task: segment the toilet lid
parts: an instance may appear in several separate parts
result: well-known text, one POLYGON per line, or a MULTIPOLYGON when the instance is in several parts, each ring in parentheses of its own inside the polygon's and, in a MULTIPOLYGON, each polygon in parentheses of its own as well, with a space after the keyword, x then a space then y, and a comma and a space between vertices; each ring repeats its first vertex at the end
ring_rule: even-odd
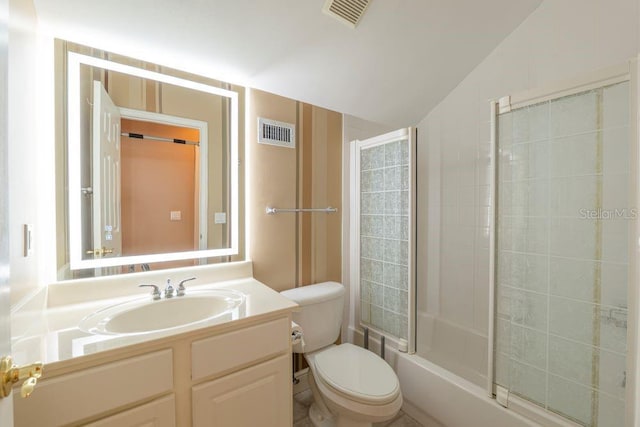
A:
POLYGON ((317 373, 321 380, 336 391, 345 395, 349 398, 363 403, 384 404, 393 401, 399 393, 399 384, 396 374, 386 362, 375 354, 369 351, 351 344, 346 343, 337 346, 333 346, 315 355, 314 362, 317 373))

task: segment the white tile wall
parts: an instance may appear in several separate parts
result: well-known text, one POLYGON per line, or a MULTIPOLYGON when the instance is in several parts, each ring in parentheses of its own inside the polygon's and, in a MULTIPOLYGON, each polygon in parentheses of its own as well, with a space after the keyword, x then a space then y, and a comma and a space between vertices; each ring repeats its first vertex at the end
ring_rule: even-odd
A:
POLYGON ((590 387, 592 383, 592 364, 594 353, 599 354, 596 348, 592 346, 554 336, 549 337, 549 372, 558 376, 578 383, 586 387, 590 387))
POLYGON ((582 302, 576 300, 551 296, 549 299, 549 332, 555 335, 578 341, 585 344, 591 344, 593 341, 594 325, 593 318, 596 307, 594 304, 582 302))
POLYGON ((548 318, 548 298, 546 295, 517 289, 512 289, 510 299, 510 317, 513 324, 521 325, 541 331, 546 333, 548 318))
MULTIPOLYGON (((593 132, 576 135, 567 136, 558 138, 552 140, 550 161, 551 177, 569 177, 579 175, 591 175, 597 173, 600 166, 597 162, 597 142, 600 137, 600 132, 593 132)), ((620 144, 626 149, 626 144, 620 144)))
MULTIPOLYGON (((579 259, 556 257, 549 257, 549 291, 551 295, 560 296, 591 302, 594 300, 594 292, 597 268, 602 268, 603 263, 598 261, 579 259)), ((624 266, 625 278, 626 280, 626 266, 624 266)), ((617 281, 618 277, 612 278, 617 281)), ((625 287, 625 298, 626 296, 626 285, 625 287)))
POLYGON ((560 377, 553 375, 548 375, 548 408, 581 423, 589 425, 591 420, 591 408, 593 396, 593 390, 590 388, 560 377))
POLYGON ((555 138, 566 136, 571 136, 594 131, 600 128, 598 124, 598 112, 599 100, 596 91, 589 92, 561 98, 550 103, 550 115, 549 128, 550 137, 555 138))
POLYGON ((549 273, 548 257, 541 255, 503 251, 499 254, 498 263, 498 283, 524 289, 540 293, 546 293, 549 273))
POLYGON ((601 393, 598 399, 598 426, 611 426, 611 427, 624 425, 625 407, 625 403, 623 399, 615 398, 611 396, 601 393))
POLYGON ((546 333, 533 329, 513 324, 510 328, 510 353, 513 358, 519 361, 544 370, 547 365, 547 338, 546 333))
POLYGON ((551 219, 550 232, 550 247, 549 251, 551 255, 567 257, 572 257, 584 259, 594 259, 596 252, 596 220, 581 220, 574 218, 569 218, 555 217, 551 219))
POLYGON ((600 350, 599 355, 600 359, 599 372, 599 389, 613 397, 623 400, 625 396, 626 378, 626 361, 624 355, 604 350, 600 350))
POLYGON ((545 405, 547 396, 546 395, 547 386, 545 372, 530 365, 521 363, 512 358, 510 362, 509 376, 510 386, 510 391, 528 400, 541 405, 545 405))

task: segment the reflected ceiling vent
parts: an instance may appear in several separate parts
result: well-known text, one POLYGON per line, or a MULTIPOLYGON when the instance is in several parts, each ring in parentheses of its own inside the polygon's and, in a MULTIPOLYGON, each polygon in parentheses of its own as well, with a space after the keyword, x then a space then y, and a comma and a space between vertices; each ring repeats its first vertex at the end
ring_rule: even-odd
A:
POLYGON ((260 117, 258 120, 258 143, 272 145, 290 148, 295 148, 295 125, 293 124, 285 123, 260 117))
POLYGON ((323 12, 350 26, 351 28, 355 28, 360 20, 371 0, 326 0, 326 1, 323 7, 323 12))

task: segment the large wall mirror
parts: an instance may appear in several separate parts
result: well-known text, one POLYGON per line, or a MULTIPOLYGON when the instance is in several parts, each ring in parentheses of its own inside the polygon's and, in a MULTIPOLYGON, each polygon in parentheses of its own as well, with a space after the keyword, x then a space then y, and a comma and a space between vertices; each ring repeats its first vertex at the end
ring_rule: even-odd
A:
POLYGON ((123 273, 231 260, 241 252, 239 159, 242 88, 110 53, 62 42, 65 74, 66 154, 65 240, 64 260, 59 257, 60 278, 123 273))

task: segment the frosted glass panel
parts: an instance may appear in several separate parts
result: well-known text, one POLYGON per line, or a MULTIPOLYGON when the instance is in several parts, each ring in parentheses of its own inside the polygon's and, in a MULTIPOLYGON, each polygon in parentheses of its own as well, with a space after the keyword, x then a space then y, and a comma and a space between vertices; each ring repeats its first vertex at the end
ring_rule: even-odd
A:
POLYGON ((407 338, 408 324, 409 246, 409 188, 410 184, 409 161, 409 144, 406 139, 372 147, 363 147, 360 151, 360 277, 361 319, 377 329, 397 337, 407 338))
POLYGON ((629 174, 628 83, 625 82, 515 110, 498 118, 497 212, 495 382, 521 397, 585 426, 623 425, 627 320, 628 237, 635 215, 628 202, 629 174))

